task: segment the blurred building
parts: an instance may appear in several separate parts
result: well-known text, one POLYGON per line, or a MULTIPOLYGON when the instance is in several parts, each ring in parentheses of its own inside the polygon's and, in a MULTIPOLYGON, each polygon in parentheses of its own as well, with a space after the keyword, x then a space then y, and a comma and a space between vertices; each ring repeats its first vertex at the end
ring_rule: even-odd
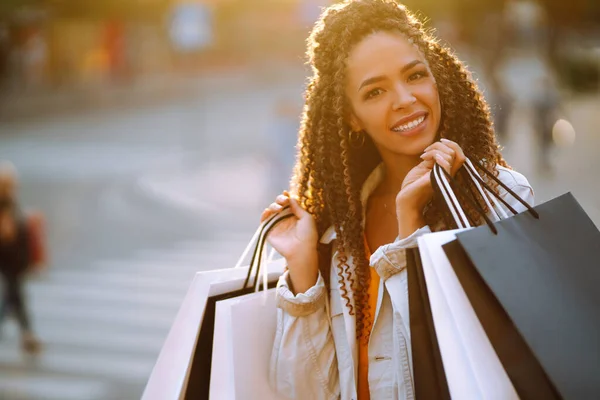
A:
MULTIPOLYGON (((139 76, 185 70, 198 71, 207 66, 219 66, 225 64, 242 64, 248 61, 268 61, 273 58, 287 58, 300 63, 304 52, 306 36, 322 8, 335 0, 112 0, 92 1, 70 0, 1 0, 0 5, 0 77, 18 87, 90 86, 126 82, 139 76)), ((455 40, 475 46, 493 56, 507 36, 502 31, 502 14, 507 7, 527 11, 520 3, 533 2, 528 0, 456 0, 441 2, 434 0, 404 0, 409 8, 445 26, 455 40)), ((582 32, 586 38, 599 30, 600 2, 593 0, 573 0, 567 3, 556 0, 538 0, 550 20, 551 30, 548 34, 553 51, 559 46, 557 38, 567 37, 566 31, 582 32)))
POLYGON ((175 70, 197 70, 206 65, 234 63, 278 57, 290 57, 300 60, 304 50, 304 40, 321 7, 330 4, 329 0, 112 0, 95 1, 64 0, 3 0, 0 6, 0 63, 8 69, 9 81, 18 86, 89 86, 126 81, 141 75, 168 72, 175 70))

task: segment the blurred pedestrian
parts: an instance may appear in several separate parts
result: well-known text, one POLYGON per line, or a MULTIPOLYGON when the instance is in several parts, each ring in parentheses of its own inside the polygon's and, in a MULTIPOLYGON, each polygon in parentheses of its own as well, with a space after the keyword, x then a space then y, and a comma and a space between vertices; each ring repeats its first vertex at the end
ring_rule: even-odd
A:
POLYGON ((489 93, 491 106, 493 115, 494 130, 498 139, 501 144, 505 144, 507 138, 508 124, 512 109, 512 102, 513 100, 505 86, 501 84, 493 71, 489 73, 491 85, 491 89, 489 93))
POLYGON ((17 320, 21 330, 21 337, 22 349, 28 353, 35 354, 41 349, 41 345, 33 332, 25 301, 23 286, 30 262, 29 238, 25 220, 22 216, 17 203, 17 178, 15 168, 9 163, 0 163, 0 274, 4 284, 4 288, 0 310, 0 326, 9 313, 12 313, 17 320))
POLYGON ((532 103, 534 128, 537 138, 538 149, 537 160, 537 166, 540 173, 547 174, 552 174, 552 165, 550 161, 550 154, 553 143, 552 131, 554 124, 558 119, 558 115, 561 105, 560 97, 558 89, 551 78, 547 76, 538 80, 536 94, 532 103))

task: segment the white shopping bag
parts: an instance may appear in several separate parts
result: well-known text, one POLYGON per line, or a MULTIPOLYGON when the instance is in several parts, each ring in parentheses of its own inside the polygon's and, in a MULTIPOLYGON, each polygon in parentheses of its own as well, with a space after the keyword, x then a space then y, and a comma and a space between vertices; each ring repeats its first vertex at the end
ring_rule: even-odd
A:
POLYGON ((442 247, 445 244, 455 239, 457 233, 467 229, 438 232, 424 235, 417 240, 438 343, 450 394, 453 399, 476 399, 505 400, 518 399, 518 395, 492 346, 467 297, 442 247))
POLYGON ((234 298, 259 289, 261 282, 264 288, 274 285, 285 268, 285 259, 274 260, 266 259, 266 237, 271 229, 283 219, 294 217, 289 207, 284 207, 282 211, 262 223, 259 227, 234 268, 197 273, 186 295, 157 360, 142 397, 143 400, 165 400, 190 398, 206 398, 210 390, 209 383, 212 358, 210 354, 215 337, 220 341, 221 336, 215 336, 213 308, 217 305, 219 299, 234 298), (249 267, 241 267, 244 260, 254 247, 249 267), (210 299, 211 309, 206 310, 210 299), (188 382, 193 379, 193 385, 188 386, 188 382), (198 376, 190 377, 191 373, 198 376))
MULTIPOLYGON (((205 308, 209 297, 231 292, 238 289, 242 288, 248 272, 248 267, 243 267, 201 272, 197 273, 184 299, 162 348, 142 396, 142 400, 159 400, 184 399, 200 327, 204 317, 205 308)), ((280 259, 269 263, 268 281, 274 281, 284 272, 284 260, 280 259)))
POLYGON ((277 323, 277 312, 275 294, 275 288, 264 292, 259 292, 217 302, 215 324, 215 338, 213 342, 213 360, 211 372, 210 393, 210 400, 250 400, 254 399, 267 400, 274 400, 283 399, 271 389, 268 381, 270 361, 277 323))

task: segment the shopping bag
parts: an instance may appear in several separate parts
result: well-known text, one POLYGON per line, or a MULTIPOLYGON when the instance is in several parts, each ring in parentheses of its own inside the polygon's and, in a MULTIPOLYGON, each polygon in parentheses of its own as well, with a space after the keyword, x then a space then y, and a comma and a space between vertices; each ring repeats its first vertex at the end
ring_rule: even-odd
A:
MULTIPOLYGON (((271 389, 268 381, 270 357, 275 335, 277 311, 275 300, 274 284, 265 287, 268 280, 265 275, 263 282, 263 293, 238 292, 236 296, 221 297, 216 299, 217 303, 213 329, 214 335, 211 357, 212 361, 211 369, 208 375, 210 379, 210 399, 280 399, 271 389)), ((266 237, 278 222, 290 216, 291 214, 274 219, 259 237, 252 260, 256 266, 256 276, 268 271, 262 267, 266 237)))
POLYGON ((234 268, 201 272, 197 273, 184 299, 159 355, 142 396, 143 400, 188 399, 208 398, 212 355, 212 344, 214 336, 214 326, 215 306, 217 301, 250 293, 262 284, 273 288, 284 269, 284 260, 271 261, 266 267, 256 260, 263 258, 266 234, 278 222, 293 215, 289 210, 284 209, 278 214, 261 225, 255 234, 234 268), (252 259, 249 266, 239 267, 253 246, 254 248, 252 259), (262 269, 263 273, 262 281, 257 280, 262 269))
MULTIPOLYGON (((484 334, 482 329, 474 315, 474 311, 457 285, 457 280, 440 245, 453 238, 459 230, 427 234, 418 239, 418 248, 406 250, 407 260, 410 318, 415 392, 417 398, 436 399, 463 398, 515 398, 514 390, 484 334)), ((451 198, 454 194, 445 187, 434 170, 432 177, 432 184, 438 195, 443 197, 452 205, 451 198)), ((453 216, 461 221, 458 214, 462 211, 450 207, 453 216)))
POLYGON ((475 313, 441 245, 455 238, 458 233, 465 231, 464 229, 427 234, 418 238, 418 246, 421 258, 421 263, 429 297, 432 317, 451 398, 460 399, 496 399, 501 400, 518 399, 517 393, 475 313))
MULTIPOLYGON (((213 331, 216 299, 225 297, 239 290, 247 275, 248 267, 197 272, 182 303, 163 345, 147 384, 142 398, 152 400, 193 398, 208 398, 213 331)), ((271 272, 268 279, 274 283, 283 271, 283 264, 279 261, 270 266, 271 272)))
POLYGON ((442 361, 432 315, 427 286, 425 282, 419 248, 408 248, 406 252, 409 305, 409 313, 415 397, 420 399, 441 400, 450 400, 450 395, 442 361))
MULTIPOLYGON (((209 296, 206 301, 206 307, 204 317, 201 321, 197 343, 192 359, 190 369, 188 383, 185 389, 185 394, 184 398, 189 399, 204 398, 208 398, 213 384, 211 380, 212 374, 212 363, 216 357, 214 353, 216 339, 219 343, 223 343, 222 338, 217 333, 216 308, 220 301, 232 299, 248 294, 254 293, 254 288, 239 289, 243 284, 244 279, 240 279, 233 281, 228 281, 226 286, 219 284, 220 283, 210 285, 214 294, 209 296)), ((279 277, 283 272, 284 265, 283 260, 277 260, 269 265, 269 269, 274 270, 269 273, 269 288, 274 288, 279 277)), ((217 332, 223 332, 222 329, 217 332)))
POLYGON ((45 269, 48 263, 47 241, 44 215, 38 211, 29 211, 25 213, 25 220, 28 239, 29 261, 29 268, 31 272, 39 272, 45 269))
POLYGON ((449 259, 456 274, 476 313, 479 320, 521 399, 561 399, 553 384, 549 379, 540 363, 515 326, 506 312, 473 266, 457 240, 453 240, 442 246, 449 259))
POLYGON ((268 400, 277 400, 283 398, 271 389, 268 379, 268 372, 277 322, 277 314, 275 289, 271 289, 264 292, 254 293, 217 302, 215 325, 215 335, 212 363, 210 391, 210 399, 224 399, 249 400, 253 399, 268 400))
MULTIPOLYGON (((525 204, 528 211, 495 222, 487 221, 486 225, 457 234, 457 241, 446 245, 447 254, 488 336, 516 389, 521 399, 548 398, 564 398, 569 399, 600 398, 600 381, 596 378, 600 367, 600 293, 600 271, 596 266, 600 257, 600 233, 572 194, 568 193, 535 207, 525 204), (465 251, 460 258, 460 250, 465 251)), ((481 169, 492 178, 496 179, 491 172, 481 169)), ((522 204, 522 199, 512 193, 522 204)), ((488 192, 497 197, 488 187, 488 192)))

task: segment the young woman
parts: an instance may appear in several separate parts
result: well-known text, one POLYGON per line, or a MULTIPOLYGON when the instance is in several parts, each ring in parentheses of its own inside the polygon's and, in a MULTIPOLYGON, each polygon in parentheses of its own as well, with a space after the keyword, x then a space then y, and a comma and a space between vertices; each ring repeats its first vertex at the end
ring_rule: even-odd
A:
MULTIPOLYGON (((509 168, 499 152, 486 103, 467 70, 449 50, 441 46, 404 7, 391 0, 354 0, 331 6, 325 10, 310 36, 308 54, 314 72, 306 88, 306 100, 298 142, 299 155, 292 183, 292 194, 285 192, 262 213, 263 221, 289 204, 296 217, 283 221, 269 236, 269 243, 286 259, 288 270, 281 278, 277 290, 278 308, 278 327, 274 345, 270 376, 273 387, 285 396, 295 399, 414 399, 405 260, 405 249, 416 246, 416 237, 429 232, 454 228, 443 203, 433 196, 430 174, 435 162, 461 182, 461 175, 455 175, 465 160, 465 154, 480 162, 529 203, 533 203, 533 192, 526 178, 509 168)), ((459 197, 470 218, 478 224, 483 219, 459 197)), ((506 195, 506 199, 515 209, 523 210, 520 204, 506 195)))

